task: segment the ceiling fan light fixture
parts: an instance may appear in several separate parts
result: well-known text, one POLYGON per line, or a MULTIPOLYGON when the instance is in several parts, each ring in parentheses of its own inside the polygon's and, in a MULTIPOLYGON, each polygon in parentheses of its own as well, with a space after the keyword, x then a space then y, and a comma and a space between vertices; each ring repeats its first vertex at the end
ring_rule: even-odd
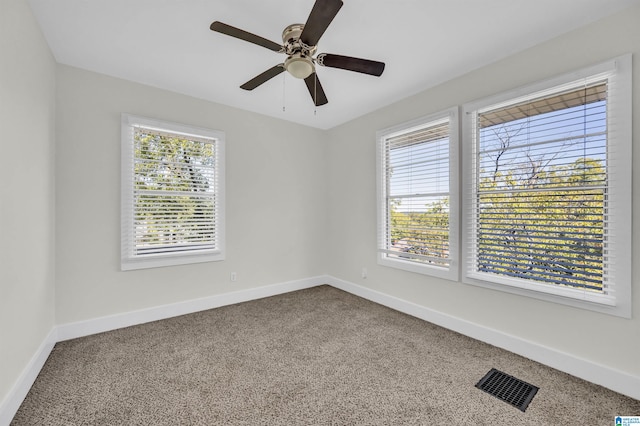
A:
POLYGON ((284 64, 285 69, 294 77, 300 79, 305 79, 315 71, 315 68, 312 60, 308 57, 298 53, 287 58, 284 64))

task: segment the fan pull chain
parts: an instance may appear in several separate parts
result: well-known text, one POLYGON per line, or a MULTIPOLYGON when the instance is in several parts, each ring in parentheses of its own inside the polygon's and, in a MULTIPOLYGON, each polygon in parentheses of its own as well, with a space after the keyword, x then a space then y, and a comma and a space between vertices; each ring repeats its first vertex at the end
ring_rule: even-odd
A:
POLYGON ((317 116, 317 73, 314 73, 314 116, 317 116))

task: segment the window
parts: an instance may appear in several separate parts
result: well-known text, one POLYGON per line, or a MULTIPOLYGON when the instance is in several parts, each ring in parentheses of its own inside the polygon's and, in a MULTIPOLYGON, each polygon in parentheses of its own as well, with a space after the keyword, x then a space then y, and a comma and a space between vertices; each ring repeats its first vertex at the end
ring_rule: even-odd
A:
POLYGON ((224 133, 123 114, 122 119, 122 237, 121 269, 126 270, 220 260, 224 259, 224 133))
POLYGON ((441 113, 378 132, 378 215, 379 233, 378 240, 379 264, 450 279, 457 279, 458 273, 457 255, 458 169, 458 112, 456 107, 441 113))
POLYGON ((465 106, 465 178, 464 281, 623 316, 630 317, 631 185, 631 62, 628 56, 569 75, 465 106))

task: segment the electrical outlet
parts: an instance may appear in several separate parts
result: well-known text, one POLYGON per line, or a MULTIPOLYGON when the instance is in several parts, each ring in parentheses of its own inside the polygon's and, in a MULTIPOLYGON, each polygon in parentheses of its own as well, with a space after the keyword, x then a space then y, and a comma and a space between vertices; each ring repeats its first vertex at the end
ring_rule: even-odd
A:
POLYGON ((237 273, 235 272, 231 272, 230 276, 230 280, 233 282, 237 281, 237 273))
POLYGON ((364 279, 366 279, 368 275, 367 269, 364 267, 362 268, 361 277, 364 279))

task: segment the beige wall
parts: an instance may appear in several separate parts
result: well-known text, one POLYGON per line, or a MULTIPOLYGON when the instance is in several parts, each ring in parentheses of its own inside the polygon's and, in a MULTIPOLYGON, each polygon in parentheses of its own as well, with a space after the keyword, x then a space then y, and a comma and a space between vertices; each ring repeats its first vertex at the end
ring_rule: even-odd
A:
POLYGON ((325 183, 326 145, 322 131, 94 73, 60 65, 57 70, 56 223, 56 309, 57 323, 62 324, 270 284, 325 274, 326 187, 325 183), (120 272, 120 116, 122 112, 226 131, 226 261, 120 272), (231 271, 237 272, 238 282, 230 282, 231 271))
MULTIPOLYGON (((331 172, 329 186, 329 225, 331 253, 329 272, 335 276, 435 310, 581 358, 640 377, 640 308, 640 284, 635 270, 633 276, 634 318, 629 320, 449 281, 424 276, 376 265, 376 183, 375 135, 376 131, 411 119, 603 61, 631 51, 634 55, 634 144, 634 164, 640 164, 640 150, 638 144, 640 102, 640 6, 482 68, 331 130, 329 134, 328 168, 331 172), (363 266, 368 268, 369 277, 365 280, 359 276, 363 266)), ((640 223, 640 173, 634 173, 634 223, 640 223)), ((634 263, 640 265, 640 252, 637 245, 640 235, 640 226, 633 227, 634 263)))
POLYGON ((3 400, 54 325, 54 261, 53 248, 54 226, 54 174, 53 167, 55 72, 55 62, 25 0, 0 0, 0 160, 0 221, 3 227, 0 243, 0 403, 3 400))

